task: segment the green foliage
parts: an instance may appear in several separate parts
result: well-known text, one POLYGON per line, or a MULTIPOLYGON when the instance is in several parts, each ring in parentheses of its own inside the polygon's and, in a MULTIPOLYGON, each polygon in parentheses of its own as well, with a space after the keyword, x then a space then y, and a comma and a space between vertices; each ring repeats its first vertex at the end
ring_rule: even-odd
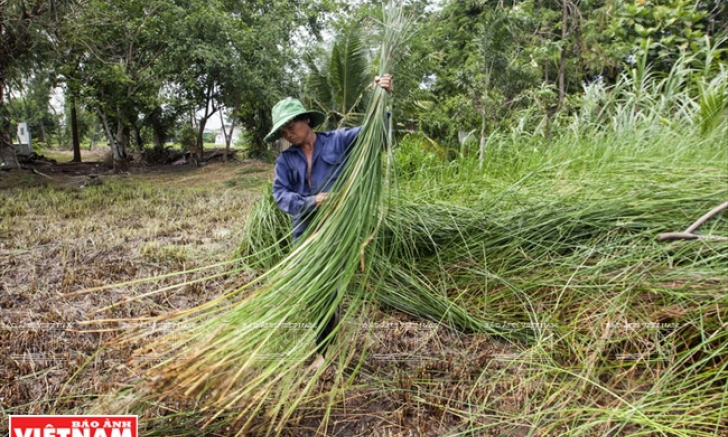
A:
MULTIPOLYGON (((429 67, 416 98, 427 105, 413 104, 421 127, 432 138, 444 141, 452 147, 458 147, 460 132, 487 132, 509 122, 514 113, 539 104, 538 110, 544 113, 557 105, 556 99, 545 102, 541 91, 549 88, 543 84, 555 83, 561 47, 568 42, 559 40, 555 30, 562 14, 549 3, 527 2, 506 6, 481 2, 453 2, 447 3, 424 24, 423 34, 433 36, 427 39, 432 43, 417 48, 429 67)), ((569 83, 570 89, 575 89, 579 83, 572 79, 569 83)), ((569 66, 569 73, 576 69, 569 66)))
POLYGON ((25 95, 21 98, 10 99, 8 103, 8 108, 11 119, 13 142, 17 141, 15 135, 17 123, 24 122, 28 122, 28 128, 31 133, 33 142, 38 141, 44 143, 48 143, 53 142, 58 143, 59 125, 61 125, 61 121, 57 115, 52 112, 50 104, 50 96, 52 85, 46 77, 36 77, 29 79, 25 85, 25 95))
MULTIPOLYGON (((134 2, 91 0, 81 8, 71 8, 75 2, 47 1, 24 20, 8 20, 4 30, 32 42, 18 46, 18 54, 0 52, 7 65, 0 79, 38 78, 53 76, 52 85, 62 82, 81 108, 101 118, 112 148, 122 152, 133 143, 152 141, 161 147, 179 117, 195 114, 199 119, 199 143, 207 119, 223 108, 235 115, 246 131, 249 155, 270 158, 271 152, 262 139, 270 127, 270 106, 282 96, 303 94, 312 106, 328 112, 329 127, 358 124, 372 72, 365 67, 369 52, 381 40, 371 26, 382 5, 375 2, 344 4, 323 0, 302 4, 289 0, 246 2, 189 0, 134 2), (304 48, 319 40, 326 25, 336 37, 324 56, 312 55, 304 48)), ((707 73, 705 54, 725 61, 724 41, 720 39, 728 17, 725 2, 672 0, 623 2, 608 0, 577 2, 571 0, 515 2, 449 1, 436 4, 426 0, 406 3, 405 7, 419 17, 418 35, 403 48, 399 71, 394 71, 398 102, 393 107, 395 126, 419 125, 428 136, 459 151, 463 132, 475 137, 520 123, 524 115, 579 111, 575 104, 584 84, 598 77, 613 85, 623 68, 633 68, 641 62, 655 73, 668 73, 683 54, 692 54, 688 66, 712 77, 717 71, 707 73)), ((22 1, 3 3, 3 15, 10 17, 22 13, 22 1)), ((46 112, 32 111, 44 120, 33 131, 53 135, 46 112)), ((26 84, 7 83, 25 101, 26 84)), ((3 108, 4 124, 11 118, 3 108)), ((82 128, 92 123, 86 116, 82 128)))
POLYGON ((663 0, 652 2, 638 0, 625 2, 609 2, 609 9, 615 18, 609 22, 608 35, 616 39, 617 43, 621 45, 625 59, 631 53, 637 55, 634 50, 638 47, 646 47, 650 65, 660 71, 666 71, 670 69, 677 58, 685 51, 697 53, 705 48, 705 41, 706 18, 709 14, 707 2, 697 2, 682 0, 663 0))
MULTIPOLYGON (((728 121, 728 71, 723 64, 719 64, 720 71, 712 77, 709 74, 699 78, 697 82, 698 92, 699 116, 698 118, 702 133, 706 135, 717 129, 728 121)), ((709 55, 704 64, 710 72, 714 60, 709 55)))
POLYGON ((401 139, 394 151, 394 167, 400 177, 412 178, 418 172, 427 172, 428 170, 436 167, 437 163, 443 161, 446 156, 446 151, 431 140, 420 134, 408 134, 401 139))
POLYGON ((368 66, 370 56, 366 47, 360 26, 357 22, 355 26, 351 24, 339 30, 329 51, 319 54, 311 53, 305 58, 307 67, 310 71, 305 80, 305 86, 302 98, 305 106, 326 113, 323 129, 332 129, 345 126, 357 126, 361 124, 368 97, 366 93, 373 79, 368 66))
POLYGON ((71 92, 77 89, 77 101, 86 103, 99 117, 116 160, 123 160, 131 144, 141 147, 142 131, 152 125, 146 121, 146 114, 152 114, 161 103, 160 91, 165 81, 162 66, 166 62, 162 55, 168 52, 178 16, 182 16, 183 10, 173 3, 160 1, 144 2, 111 2, 104 0, 91 0, 78 14, 75 20, 67 23, 65 47, 72 55, 60 59, 63 73, 71 92))
POLYGON ((113 2, 106 0, 92 0, 77 11, 74 20, 66 21, 59 36, 58 70, 66 83, 79 91, 78 97, 90 106, 107 128, 105 132, 114 148, 122 155, 134 139, 152 140, 160 148, 182 114, 198 113, 198 144, 204 142, 202 135, 207 120, 221 107, 233 108, 249 135, 253 151, 264 146, 262 138, 269 127, 269 102, 289 90, 291 65, 295 61, 287 43, 295 29, 281 23, 294 22, 305 16, 310 29, 316 28, 316 13, 328 10, 327 2, 310 2, 304 7, 287 0, 257 3, 190 1, 113 2))
MULTIPOLYGON (((26 77, 32 77, 37 73, 38 79, 32 82, 38 83, 44 81, 39 77, 44 77, 48 67, 53 65, 54 54, 55 31, 67 17, 72 15, 75 1, 55 0, 32 2, 32 8, 27 1, 0 1, 0 23, 1 28, 0 49, 0 157, 7 169, 19 167, 12 146, 13 140, 11 130, 13 126, 11 110, 7 107, 8 93, 14 86, 13 81, 26 77)), ((48 109, 39 111, 40 119, 48 109)), ((36 110, 37 101, 31 105, 36 110)), ((51 139, 42 138, 43 142, 51 139)))
POLYGON ((466 96, 461 94, 456 94, 450 97, 435 98, 427 104, 428 110, 424 111, 420 113, 418 122, 423 132, 429 137, 435 139, 444 147, 453 150, 457 150, 458 146, 458 136, 459 132, 478 125, 478 114, 474 106, 474 102, 466 96))
POLYGON ((183 151, 189 150, 195 147, 197 143, 197 130, 192 126, 188 124, 184 124, 179 130, 177 134, 177 141, 180 145, 183 151))
MULTIPOLYGON (((423 22, 421 33, 427 36, 415 44, 405 75, 418 74, 416 87, 397 103, 402 107, 394 111, 399 120, 417 120, 421 129, 430 137, 456 148, 464 133, 485 133, 513 127, 526 130, 543 129, 547 132, 562 115, 580 111, 579 102, 584 84, 593 82, 616 83, 623 71, 636 68, 666 75, 679 61, 682 67, 694 69, 686 74, 714 76, 717 72, 706 73, 708 64, 715 70, 717 63, 707 59, 724 59, 723 42, 719 33, 726 11, 726 6, 718 2, 701 2, 669 1, 654 3, 602 1, 584 3, 566 0, 562 2, 518 2, 511 4, 487 2, 447 2, 423 22), (653 29, 642 37, 636 31, 638 25, 653 29), (529 123, 545 115, 550 117, 545 124, 529 123)), ((695 96, 698 90, 689 82, 695 96)))

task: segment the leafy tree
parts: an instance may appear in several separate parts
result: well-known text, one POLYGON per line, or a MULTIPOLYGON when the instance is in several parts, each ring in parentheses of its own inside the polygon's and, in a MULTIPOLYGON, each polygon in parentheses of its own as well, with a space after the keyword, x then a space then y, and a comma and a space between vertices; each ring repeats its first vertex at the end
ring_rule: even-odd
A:
MULTIPOLYGON (((23 91, 21 96, 9 99, 7 108, 14 128, 17 122, 26 122, 35 142, 50 144, 53 136, 59 133, 57 129, 59 122, 58 117, 52 110, 50 103, 50 96, 52 92, 53 84, 48 75, 44 74, 36 74, 26 80, 17 80, 18 86, 23 91)), ((11 135, 15 134, 11 130, 11 135)))
POLYGON ((328 1, 315 1, 302 4, 293 0, 279 0, 264 2, 212 1, 188 0, 185 16, 179 21, 179 37, 175 40, 167 54, 168 80, 180 100, 186 102, 188 110, 195 114, 198 132, 198 144, 202 145, 202 135, 208 120, 223 107, 230 110, 245 129, 250 155, 260 157, 267 155, 268 146, 263 139, 270 128, 270 105, 282 95, 287 94, 292 88, 295 62, 298 56, 290 43, 292 35, 306 30, 316 32, 319 11, 327 9, 328 1))
POLYGON ((673 0, 655 0, 648 2, 642 0, 624 1, 610 1, 605 7, 613 17, 607 28, 609 36, 615 39, 615 49, 624 60, 638 55, 638 51, 645 46, 647 53, 647 62, 652 66, 653 70, 667 72, 684 51, 696 53, 706 49, 706 33, 709 28, 726 31, 727 21, 716 26, 716 18, 725 20, 728 7, 725 2, 673 0))
POLYGON ((186 103, 187 107, 197 115, 197 147, 203 147, 203 135, 207 121, 216 113, 222 100, 224 82, 232 78, 232 71, 242 49, 244 28, 238 25, 237 19, 222 8, 221 4, 214 2, 189 1, 186 16, 178 24, 179 38, 173 42, 167 57, 169 64, 169 79, 180 100, 186 103))
POLYGON ((303 41, 310 37, 319 39, 323 20, 327 13, 335 9, 331 0, 318 0, 302 3, 292 0, 274 0, 265 2, 239 2, 231 1, 231 11, 236 14, 249 30, 245 35, 244 50, 232 71, 237 80, 223 87, 226 107, 237 107, 237 116, 244 129, 249 156, 266 159, 271 157, 270 145, 263 140, 272 126, 270 115, 272 105, 282 97, 294 94, 298 88, 297 81, 304 75, 299 62, 303 50, 295 41, 303 41))
POLYGON ((183 16, 185 10, 173 3, 161 0, 140 2, 132 1, 117 2, 105 0, 91 0, 77 24, 76 32, 79 43, 84 45, 85 50, 74 80, 82 84, 82 95, 97 114, 102 124, 112 151, 115 168, 124 168, 128 149, 133 141, 137 148, 142 148, 141 132, 145 115, 153 113, 160 103, 159 96, 163 82, 158 71, 179 17, 183 16))
POLYGON ((10 80, 30 71, 45 62, 52 43, 50 30, 58 26, 67 14, 72 14, 75 7, 82 6, 86 2, 79 0, 0 0, 0 152, 5 168, 18 168, 19 166, 12 144, 11 131, 11 121, 5 95, 10 80))
POLYGON ((519 98, 524 91, 538 84, 541 72, 533 58, 526 50, 530 41, 525 35, 531 35, 537 24, 530 15, 517 8, 502 8, 484 1, 450 1, 427 22, 426 34, 431 35, 432 44, 429 55, 431 66, 425 99, 430 101, 427 112, 422 112, 419 118, 423 129, 426 134, 451 146, 457 145, 460 131, 478 130, 482 139, 485 134, 487 124, 501 118, 516 105, 524 103, 519 98), (450 120, 452 126, 448 126, 446 120, 450 120))

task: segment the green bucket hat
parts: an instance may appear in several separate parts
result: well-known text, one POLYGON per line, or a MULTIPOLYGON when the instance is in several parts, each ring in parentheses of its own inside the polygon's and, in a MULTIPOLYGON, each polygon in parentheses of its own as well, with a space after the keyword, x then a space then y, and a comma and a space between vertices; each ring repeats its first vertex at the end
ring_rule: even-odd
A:
POLYGON ((280 138, 280 128, 296 117, 304 114, 309 116, 309 125, 313 128, 322 123, 325 119, 325 115, 317 111, 307 111, 304 107, 300 100, 289 97, 280 101, 273 107, 272 111, 273 127, 269 134, 263 139, 267 142, 271 142, 280 138))

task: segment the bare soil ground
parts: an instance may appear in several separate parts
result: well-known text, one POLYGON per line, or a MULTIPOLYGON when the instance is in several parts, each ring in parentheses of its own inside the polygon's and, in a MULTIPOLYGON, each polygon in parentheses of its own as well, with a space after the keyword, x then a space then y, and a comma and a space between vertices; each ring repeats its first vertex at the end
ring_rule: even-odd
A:
MULTIPOLYGON (((106 342, 115 335, 114 325, 103 324, 104 331, 84 322, 100 319, 152 316, 190 308, 220 295, 227 287, 247 280, 239 275, 226 275, 151 295, 144 295, 165 286, 223 271, 223 267, 171 277, 159 276, 231 260, 239 241, 245 216, 271 177, 271 166, 257 162, 217 163, 198 168, 186 166, 133 167, 125 174, 112 174, 97 161, 85 163, 38 164, 27 170, 0 173, 0 197, 3 214, 0 224, 0 400, 3 414, 67 414, 84 411, 83 406, 136 377, 126 365, 133 348, 108 347, 106 342), (127 282, 155 277, 151 282, 131 284, 127 282), (102 291, 86 292, 91 288, 113 285, 102 291)), ((501 409, 518 408, 524 394, 508 392, 509 382, 504 380, 501 393, 479 377, 485 365, 496 366, 497 355, 510 352, 508 347, 481 335, 463 335, 398 313, 381 312, 376 319, 390 328, 377 332, 372 350, 351 391, 333 404, 332 420, 326 434, 341 436, 435 436, 456 428, 466 420, 453 412, 453 405, 463 409, 470 399, 482 403, 488 398, 501 409), (383 380, 391 389, 381 390, 383 380)), ((283 435, 308 436, 321 435, 319 427, 328 398, 323 396, 320 410, 312 403, 302 410, 283 435)), ((526 425, 505 424, 501 435, 525 435, 526 425)), ((318 382, 317 392, 327 393, 334 381, 325 377, 318 382)), ((234 435, 237 430, 226 429, 207 435, 234 435)), ((3 419, 0 432, 6 433, 7 421, 3 419)))

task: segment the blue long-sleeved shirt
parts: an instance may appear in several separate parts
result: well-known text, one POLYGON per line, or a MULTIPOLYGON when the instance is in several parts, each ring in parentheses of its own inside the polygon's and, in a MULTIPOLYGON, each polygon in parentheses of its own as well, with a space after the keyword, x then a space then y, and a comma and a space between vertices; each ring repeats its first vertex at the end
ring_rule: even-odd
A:
POLYGON ((310 185, 307 179, 307 160, 302 150, 297 146, 293 146, 282 152, 276 161, 273 189, 274 200, 281 210, 292 216, 294 229, 293 234, 294 238, 298 237, 305 231, 316 209, 315 196, 319 193, 329 191, 339 176, 356 137, 360 131, 360 127, 326 132, 317 132, 312 161, 310 185))

